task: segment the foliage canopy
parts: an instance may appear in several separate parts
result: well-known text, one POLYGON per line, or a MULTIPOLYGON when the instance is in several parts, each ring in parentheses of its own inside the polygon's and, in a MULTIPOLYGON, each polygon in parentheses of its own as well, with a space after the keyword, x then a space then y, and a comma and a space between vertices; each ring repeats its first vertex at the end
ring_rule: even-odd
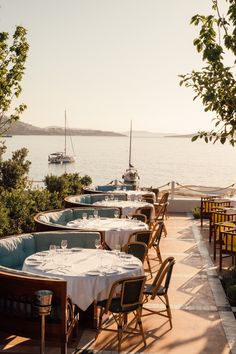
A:
POLYGON ((14 99, 18 98, 22 90, 20 83, 23 77, 25 67, 24 67, 29 47, 26 37, 26 29, 18 25, 13 35, 13 42, 9 45, 9 34, 6 32, 1 32, 0 35, 0 135, 4 134, 8 129, 12 122, 18 120, 21 113, 26 109, 26 105, 22 103, 14 109, 12 114, 6 119, 6 114, 10 111, 12 102, 14 99))
POLYGON ((236 34, 236 0, 225 0, 227 7, 227 12, 226 16, 221 15, 218 0, 212 0, 212 5, 213 15, 204 16, 198 14, 192 17, 191 24, 200 27, 198 38, 195 39, 193 43, 197 51, 202 54, 202 59, 205 65, 200 71, 194 71, 184 75, 180 75, 181 79, 180 84, 192 88, 195 93, 194 100, 200 98, 205 108, 205 111, 211 111, 215 113, 214 122, 214 127, 210 132, 200 131, 191 139, 194 141, 198 138, 202 138, 207 142, 214 142, 219 141, 223 144, 227 141, 234 146, 236 139, 236 82, 235 78, 236 34), (232 65, 226 65, 230 61, 232 65))

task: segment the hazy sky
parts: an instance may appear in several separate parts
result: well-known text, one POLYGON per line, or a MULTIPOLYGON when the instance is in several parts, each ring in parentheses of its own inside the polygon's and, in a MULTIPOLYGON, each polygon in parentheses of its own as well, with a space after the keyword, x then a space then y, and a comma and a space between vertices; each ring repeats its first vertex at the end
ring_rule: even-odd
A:
POLYGON ((23 91, 19 101, 27 104, 28 108, 21 121, 42 127, 53 125, 64 126, 64 111, 66 107, 69 127, 121 131, 128 131, 131 118, 133 121, 133 129, 157 132, 167 132, 188 133, 209 128, 213 115, 205 113, 200 102, 193 101, 193 92, 189 89, 179 86, 179 75, 200 67, 201 63, 200 55, 196 53, 192 43, 198 31, 190 23, 191 17, 197 13, 208 14, 211 10, 211 0, 39 0, 0 0, 0 31, 6 31, 12 34, 16 25, 23 25, 27 30, 30 49, 26 65, 26 72, 22 83, 23 91))

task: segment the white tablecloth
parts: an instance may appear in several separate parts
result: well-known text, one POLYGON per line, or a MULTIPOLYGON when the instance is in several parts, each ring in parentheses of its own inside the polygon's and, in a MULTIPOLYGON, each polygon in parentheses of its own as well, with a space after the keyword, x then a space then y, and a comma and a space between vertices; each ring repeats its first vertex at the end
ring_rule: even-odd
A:
POLYGON ((85 311, 93 301, 105 299, 109 294, 110 288, 113 282, 124 277, 143 275, 144 273, 142 263, 136 258, 132 256, 124 254, 120 257, 111 251, 83 249, 72 249, 70 250, 58 250, 52 254, 49 251, 37 253, 25 259, 23 270, 35 274, 60 277, 67 281, 67 292, 71 297, 74 303, 78 305, 80 309, 85 311))
POLYGON ((86 231, 90 230, 103 231, 105 239, 106 244, 113 250, 118 243, 121 247, 127 243, 130 235, 135 232, 138 231, 148 230, 148 225, 140 221, 136 220, 123 219, 115 218, 95 218, 91 219, 78 219, 68 222, 66 226, 75 227, 79 229, 86 231))
POLYGON ((126 194, 128 198, 133 201, 135 200, 139 200, 139 198, 141 198, 145 195, 150 195, 150 197, 154 198, 154 201, 156 201, 156 197, 154 192, 149 191, 133 190, 126 190, 128 191, 120 190, 114 190, 116 191, 112 191, 106 192, 111 194, 120 193, 118 194, 122 193, 126 194))
POLYGON ((118 201, 114 199, 115 200, 108 200, 98 201, 92 204, 94 204, 95 205, 109 207, 117 207, 122 209, 122 215, 127 216, 134 214, 138 208, 147 206, 151 206, 153 209, 153 216, 152 214, 153 218, 155 214, 154 206, 152 204, 144 202, 134 201, 122 201, 118 200, 118 201))

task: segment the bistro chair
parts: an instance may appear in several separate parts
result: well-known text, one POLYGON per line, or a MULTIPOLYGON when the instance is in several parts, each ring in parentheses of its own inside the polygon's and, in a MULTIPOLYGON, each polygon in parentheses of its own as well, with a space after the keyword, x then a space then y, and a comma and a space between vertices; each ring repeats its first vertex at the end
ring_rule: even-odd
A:
POLYGON ((149 271, 152 278, 152 272, 149 258, 148 253, 148 249, 150 244, 151 238, 152 235, 150 230, 146 230, 148 231, 139 231, 134 233, 129 236, 128 243, 133 242, 142 242, 146 244, 147 248, 146 259, 148 266, 149 271))
POLYGON ((121 349, 121 343, 124 332, 128 334, 128 335, 133 334, 137 337, 137 334, 141 334, 145 347, 146 343, 142 323, 141 316, 143 301, 143 291, 146 278, 145 276, 138 276, 136 277, 124 278, 117 281, 113 283, 109 294, 108 299, 98 302, 97 305, 100 309, 98 328, 98 332, 97 337, 102 330, 117 332, 118 336, 118 353, 121 349), (102 321, 103 315, 108 314, 108 311, 112 316, 112 320, 109 320, 103 323, 102 321), (117 325, 117 330, 108 327, 115 321, 117 325), (128 314, 132 312, 134 314, 134 318, 130 321, 128 321, 128 314), (130 326, 135 323, 134 327, 130 326), (137 328, 138 325, 139 331, 137 328))
POLYGON ((164 221, 166 218, 167 208, 169 204, 170 203, 166 202, 165 203, 158 205, 160 206, 155 207, 155 214, 154 225, 156 221, 157 222, 162 221, 163 223, 163 230, 166 238, 167 234, 167 230, 166 227, 164 223, 164 221))
POLYGON ((151 221, 153 212, 153 206, 143 206, 145 207, 141 207, 136 210, 136 214, 144 214, 147 218, 147 222, 146 222, 149 226, 151 225, 151 221))
POLYGON ((203 225, 203 220, 205 219, 209 219, 211 211, 213 211, 220 208, 228 207, 232 207, 231 205, 231 201, 226 199, 220 199, 219 197, 215 196, 212 196, 208 197, 201 197, 200 212, 200 218, 201 228, 203 225))
POLYGON ((221 248, 220 247, 220 236, 221 232, 230 231, 236 228, 236 221, 232 220, 230 220, 228 221, 216 223, 214 224, 213 235, 213 259, 216 260, 216 255, 217 249, 221 248))
POLYGON ((169 257, 163 261, 157 274, 152 284, 145 284, 144 293, 144 300, 143 307, 148 313, 142 314, 142 316, 147 316, 154 313, 168 318, 170 323, 170 327, 172 328, 172 317, 169 302, 168 295, 168 291, 171 277, 174 264, 175 264, 175 260, 173 257, 169 257), (154 300, 156 296, 162 301, 165 306, 165 310, 156 311, 145 306, 149 300, 154 300))
POLYGON ((132 214, 132 219, 136 219, 141 221, 145 223, 147 223, 147 219, 146 215, 142 214, 138 214, 134 213, 136 214, 132 214))
POLYGON ((165 192, 167 193, 164 193, 159 201, 160 202, 154 203, 155 213, 157 218, 158 217, 160 220, 160 214, 162 218, 163 216, 163 221, 165 217, 166 220, 167 218, 167 211, 169 195, 169 192, 165 192))
POLYGON ((168 202, 169 196, 169 192, 165 192, 160 199, 159 202, 154 203, 157 204, 163 204, 167 202, 168 202))
POLYGON ((150 188, 150 192, 151 190, 155 195, 156 201, 157 203, 159 193, 159 189, 157 188, 150 188))
POLYGON ((148 195, 143 195, 142 197, 142 201, 152 204, 154 204, 155 201, 153 197, 150 196, 150 194, 146 194, 148 195))
POLYGON ((217 209, 215 210, 210 212, 209 227, 209 242, 211 242, 212 236, 214 237, 215 224, 220 223, 222 223, 236 220, 236 208, 235 210, 223 209, 217 209))
POLYGON ((150 243, 149 244, 149 249, 151 249, 153 247, 156 253, 156 257, 159 261, 159 263, 162 263, 162 259, 160 249, 160 243, 162 235, 162 234, 164 231, 165 226, 163 221, 157 221, 154 225, 152 230, 150 243))
POLYGON ((147 245, 143 242, 139 242, 135 241, 137 242, 130 242, 123 246, 122 251, 132 255, 137 258, 143 263, 147 256, 147 252, 148 250, 147 245))
POLYGON ((236 261, 236 230, 234 229, 232 229, 228 231, 224 231, 220 232, 219 239, 219 251, 220 249, 219 256, 219 269, 221 272, 222 268, 222 264, 223 258, 228 257, 232 257, 232 265, 234 265, 235 267, 236 261))

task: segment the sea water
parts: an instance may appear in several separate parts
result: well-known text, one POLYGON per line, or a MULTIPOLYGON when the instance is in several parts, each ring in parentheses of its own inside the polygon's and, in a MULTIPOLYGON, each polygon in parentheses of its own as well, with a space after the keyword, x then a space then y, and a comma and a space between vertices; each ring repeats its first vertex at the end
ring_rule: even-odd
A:
MULTIPOLYGON (((236 150, 232 146, 217 144, 213 145, 204 143, 203 141, 191 142, 190 138, 156 137, 133 138, 131 159, 132 163, 138 170, 140 177, 140 184, 143 186, 153 186, 158 187, 169 182, 174 181, 183 184, 224 187, 236 182, 236 150)), ((7 147, 7 151, 3 158, 9 158, 12 152, 23 147, 29 149, 28 158, 31 162, 29 177, 35 181, 42 181, 45 176, 49 174, 60 175, 65 172, 72 173, 77 172, 82 176, 86 174, 92 178, 94 184, 105 184, 115 179, 122 180, 122 174, 128 166, 129 154, 129 137, 105 137, 83 136, 73 136, 73 145, 76 157, 76 162, 64 165, 56 165, 48 164, 48 155, 53 152, 63 151, 64 145, 64 136, 14 136, 11 138, 4 138, 7 147)), ((68 137, 68 146, 67 153, 72 155, 72 150, 70 146, 68 137)))

